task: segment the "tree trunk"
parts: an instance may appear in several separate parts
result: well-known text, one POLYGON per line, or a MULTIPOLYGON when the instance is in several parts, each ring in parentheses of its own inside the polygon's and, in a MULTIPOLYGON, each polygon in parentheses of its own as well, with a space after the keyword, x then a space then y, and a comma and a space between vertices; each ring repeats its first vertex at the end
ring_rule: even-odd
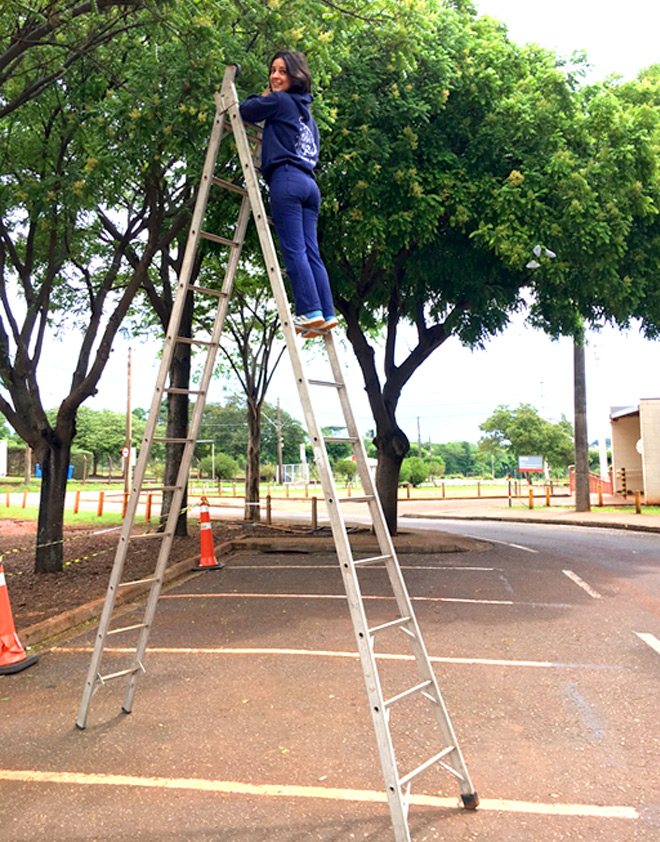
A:
POLYGON ((245 491, 245 505, 244 520, 248 522, 260 522, 259 500, 260 496, 259 482, 260 478, 260 444, 261 426, 260 422, 261 406, 255 401, 248 397, 247 402, 247 430, 248 434, 245 491))
POLYGON ((580 512, 590 511, 589 453, 587 426, 585 355, 584 340, 583 336, 574 338, 574 412, 575 472, 575 511, 580 512))
MULTIPOLYGON (((171 438, 186 438, 188 434, 189 420, 189 396, 185 394, 175 394, 169 393, 167 403, 167 426, 166 437, 171 438)), ((170 387, 185 389, 190 389, 191 347, 185 343, 177 343, 174 350, 170 371, 170 387)), ((175 486, 177 481, 184 445, 168 443, 166 447, 166 457, 164 475, 164 486, 175 486)), ((180 511, 175 530, 175 536, 187 537, 187 476, 180 511)), ((186 305, 182 314, 179 336, 190 337, 193 305, 192 294, 188 294, 186 305)), ((164 530, 170 511, 173 492, 163 493, 163 502, 159 527, 164 530)))
POLYGON ((63 522, 65 498, 71 444, 54 437, 52 441, 41 447, 40 460, 42 477, 35 557, 35 573, 54 573, 61 572, 63 568, 63 522))
POLYGON ((389 531, 392 536, 397 535, 398 487, 401 464, 409 449, 409 440, 392 417, 385 430, 382 424, 378 426, 374 443, 378 451, 378 462, 376 474, 376 485, 389 531))
POLYGON ((31 480, 32 468, 32 450, 30 446, 26 443, 25 453, 24 470, 24 484, 28 486, 31 480))

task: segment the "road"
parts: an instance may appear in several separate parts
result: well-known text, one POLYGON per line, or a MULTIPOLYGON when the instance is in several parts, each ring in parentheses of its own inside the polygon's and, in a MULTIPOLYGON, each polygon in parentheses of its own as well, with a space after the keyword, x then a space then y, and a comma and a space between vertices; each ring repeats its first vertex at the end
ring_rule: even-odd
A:
MULTIPOLYGON (((123 693, 110 687, 98 691, 87 730, 77 733, 73 727, 94 633, 91 629, 58 645, 34 667, 2 685, 0 714, 7 725, 0 748, 0 841, 75 840, 202 840, 206 842, 342 842, 354 839, 391 842, 387 811, 372 795, 383 790, 339 572, 334 555, 245 551, 234 556, 223 572, 195 577, 164 594, 132 716, 116 717, 123 693)), ((413 842, 573 842, 658 842, 660 838, 660 738, 657 709, 660 678, 659 552, 657 536, 560 526, 405 519, 406 527, 451 531, 477 537, 483 544, 472 552, 399 557, 429 651, 482 806, 475 814, 453 809, 457 792, 452 780, 434 772, 415 792, 428 800, 412 804, 410 820, 413 842)), ((361 582, 371 625, 388 621, 387 587, 376 568, 365 568, 361 582)), ((400 682, 409 666, 399 658, 407 644, 394 629, 379 644, 383 682, 400 682)), ((425 744, 427 736, 416 714, 401 714, 392 731, 425 744)), ((120 668, 121 642, 112 656, 120 668)))

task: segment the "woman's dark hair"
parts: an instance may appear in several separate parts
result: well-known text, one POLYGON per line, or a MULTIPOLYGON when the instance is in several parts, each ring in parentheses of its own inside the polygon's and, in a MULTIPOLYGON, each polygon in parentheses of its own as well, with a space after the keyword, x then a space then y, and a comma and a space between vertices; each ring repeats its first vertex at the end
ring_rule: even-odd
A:
POLYGON ((307 93, 311 92, 312 83, 311 76, 306 57, 301 53, 288 50, 283 50, 277 52, 273 57, 269 65, 269 72, 275 59, 281 58, 284 61, 291 84, 289 90, 292 93, 307 93))

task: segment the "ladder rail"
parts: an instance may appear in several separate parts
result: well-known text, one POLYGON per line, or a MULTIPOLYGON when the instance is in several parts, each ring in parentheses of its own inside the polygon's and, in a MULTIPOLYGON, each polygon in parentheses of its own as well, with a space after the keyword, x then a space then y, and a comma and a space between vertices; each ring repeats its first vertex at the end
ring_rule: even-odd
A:
POLYGON ((436 723, 443 741, 454 748, 450 755, 463 795, 473 795, 474 789, 461 751, 434 671, 427 652, 409 593, 398 563, 392 538, 387 527, 379 496, 369 468, 363 440, 360 436, 345 385, 342 368, 331 336, 325 336, 325 345, 333 377, 345 387, 337 390, 349 436, 358 440, 352 446, 363 490, 370 499, 369 503, 374 527, 381 552, 389 557, 385 563, 400 615, 409 618, 410 642, 419 676, 424 681, 430 681, 433 695, 438 703, 431 705, 436 723))

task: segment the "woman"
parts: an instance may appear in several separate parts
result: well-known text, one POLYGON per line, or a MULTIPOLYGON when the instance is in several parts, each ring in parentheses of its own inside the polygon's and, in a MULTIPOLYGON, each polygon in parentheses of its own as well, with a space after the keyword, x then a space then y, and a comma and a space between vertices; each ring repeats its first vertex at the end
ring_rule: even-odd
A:
POLYGON ((242 119, 255 123, 265 121, 262 149, 261 171, 269 187, 271 211, 283 258, 292 287, 296 313, 294 324, 297 331, 307 338, 331 329, 337 325, 327 273, 320 255, 317 238, 317 223, 321 199, 314 175, 319 153, 319 131, 308 107, 312 101, 310 72, 304 54, 286 50, 276 53, 271 62, 269 74, 270 86, 260 95, 251 95, 239 106, 242 119))

